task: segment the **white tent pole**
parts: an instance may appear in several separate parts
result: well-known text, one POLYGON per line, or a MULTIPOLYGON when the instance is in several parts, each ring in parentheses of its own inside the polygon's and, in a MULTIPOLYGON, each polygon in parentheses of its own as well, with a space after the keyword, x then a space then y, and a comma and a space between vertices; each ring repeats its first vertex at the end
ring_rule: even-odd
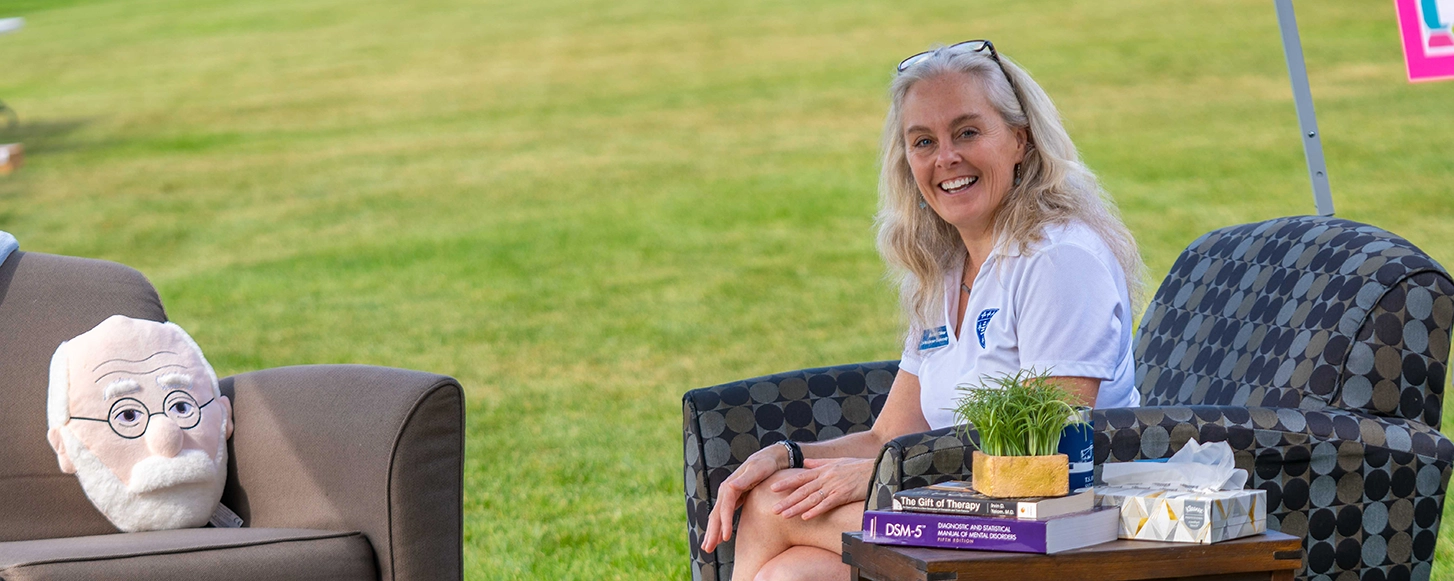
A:
POLYGON ((1319 215, 1332 216, 1334 211, 1320 136, 1318 129, 1299 35, 1293 7, 1292 0, 1274 0, 1278 17, 1286 60, 1294 97, 1316 209, 1319 215))

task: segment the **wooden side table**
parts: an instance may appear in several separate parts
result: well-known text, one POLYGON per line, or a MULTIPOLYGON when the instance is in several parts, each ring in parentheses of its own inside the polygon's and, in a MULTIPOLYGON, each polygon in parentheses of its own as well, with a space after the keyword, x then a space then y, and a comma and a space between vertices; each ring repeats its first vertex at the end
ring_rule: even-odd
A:
POLYGON ((893 581, 921 580, 1106 581, 1156 580, 1217 581, 1291 581, 1304 564, 1301 539, 1273 531, 1262 534, 1208 545, 1199 544, 1122 540, 1051 555, 986 551, 938 549, 864 543, 859 532, 844 533, 843 562, 852 567, 852 580, 893 581))

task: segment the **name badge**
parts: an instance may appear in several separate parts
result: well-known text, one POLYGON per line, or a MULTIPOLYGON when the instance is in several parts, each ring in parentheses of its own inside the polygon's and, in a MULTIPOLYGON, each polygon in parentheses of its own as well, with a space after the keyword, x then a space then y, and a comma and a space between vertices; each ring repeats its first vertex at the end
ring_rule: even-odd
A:
POLYGON ((947 346, 949 342, 949 336, 947 326, 940 326, 938 328, 924 331, 918 349, 921 352, 935 349, 947 346))

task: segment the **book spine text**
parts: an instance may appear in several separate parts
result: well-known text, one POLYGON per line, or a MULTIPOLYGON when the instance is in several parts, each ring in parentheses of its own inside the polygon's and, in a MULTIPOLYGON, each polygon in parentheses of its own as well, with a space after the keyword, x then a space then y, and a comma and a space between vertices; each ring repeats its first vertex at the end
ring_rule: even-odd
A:
POLYGON ((904 496, 896 498, 904 510, 918 512, 927 512, 1000 517, 1016 517, 1020 502, 1013 501, 961 500, 943 497, 924 497, 904 496))
POLYGON ((1046 553, 1045 523, 1038 521, 1026 521, 1011 519, 903 512, 865 511, 863 519, 864 542, 931 547, 1039 553, 1046 553))

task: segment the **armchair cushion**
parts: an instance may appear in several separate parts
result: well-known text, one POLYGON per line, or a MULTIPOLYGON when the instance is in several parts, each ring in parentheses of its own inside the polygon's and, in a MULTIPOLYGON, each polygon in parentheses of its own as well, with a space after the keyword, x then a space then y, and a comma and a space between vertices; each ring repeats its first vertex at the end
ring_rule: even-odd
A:
POLYGON ((258 579, 363 581, 377 579, 370 544, 359 532, 335 532, 311 530, 250 528, 228 529, 205 528, 22 541, 0 544, 0 578, 12 581, 103 579, 110 581, 154 581, 158 579, 205 579, 215 581, 249 581, 258 579))

